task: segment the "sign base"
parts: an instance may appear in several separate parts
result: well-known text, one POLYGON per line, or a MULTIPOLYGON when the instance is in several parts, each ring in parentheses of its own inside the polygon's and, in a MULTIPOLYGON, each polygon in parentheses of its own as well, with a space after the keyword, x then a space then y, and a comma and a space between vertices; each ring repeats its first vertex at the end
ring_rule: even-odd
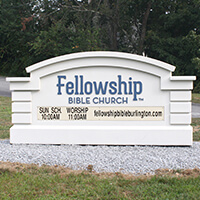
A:
POLYGON ((192 146, 192 136, 193 130, 192 126, 165 126, 167 127, 159 126, 130 126, 126 127, 122 126, 68 126, 55 126, 21 125, 16 125, 11 128, 10 133, 10 143, 13 144, 68 144, 93 145, 144 145, 173 146, 192 146))

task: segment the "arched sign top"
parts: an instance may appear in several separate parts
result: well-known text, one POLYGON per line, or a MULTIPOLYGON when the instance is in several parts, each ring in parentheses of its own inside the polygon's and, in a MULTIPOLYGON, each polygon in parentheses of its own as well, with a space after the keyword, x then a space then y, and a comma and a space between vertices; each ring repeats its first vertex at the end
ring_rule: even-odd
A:
MULTIPOLYGON (((61 56, 49 59, 30 66, 26 68, 26 71, 29 73, 34 72, 32 71, 38 70, 49 65, 55 64, 57 63, 70 61, 74 60, 85 59, 96 59, 100 58, 105 59, 111 58, 109 59, 118 59, 125 60, 136 61, 142 63, 148 64, 162 69, 167 71, 172 72, 175 70, 175 67, 171 65, 164 62, 160 61, 150 58, 142 56, 126 53, 117 52, 101 51, 96 51, 94 52, 87 52, 75 53, 61 56)), ((130 66, 128 67, 134 69, 134 67, 130 66)), ((96 65, 97 65, 97 63, 93 63, 96 65)), ((143 70, 141 69, 141 71, 145 71, 143 70)))

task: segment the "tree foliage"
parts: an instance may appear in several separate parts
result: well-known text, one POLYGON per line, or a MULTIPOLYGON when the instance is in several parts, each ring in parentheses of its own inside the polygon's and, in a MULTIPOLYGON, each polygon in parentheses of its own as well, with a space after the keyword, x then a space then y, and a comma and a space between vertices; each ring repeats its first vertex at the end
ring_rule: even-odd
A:
POLYGON ((31 2, 27 1, 20 1, 6 0, 4 1, 2 0, 0 6, 0 64, 0 69, 2 74, 17 75, 19 72, 24 73, 24 66, 29 66, 32 62, 32 58, 29 51, 30 47, 29 43, 36 35, 36 25, 34 20, 30 21, 26 24, 25 19, 33 15, 33 12, 31 8, 31 2), (27 28, 23 32, 23 24, 27 28))
MULTIPOLYGON (((145 43, 146 45, 144 51, 147 56, 161 60, 176 66, 177 68, 174 75, 198 75, 198 63, 194 61, 200 57, 200 1, 195 1, 184 0, 182 1, 175 1, 165 2, 165 6, 156 7, 154 12, 152 12, 151 17, 149 21, 147 35, 145 43)), ((198 80, 195 85, 198 84, 198 80)))
MULTIPOLYGON (((0 73, 8 75, 20 76, 24 74, 25 67, 37 62, 56 56, 76 52, 86 51, 107 50, 126 52, 144 55, 161 60, 176 66, 176 75, 200 75, 200 0, 184 0, 180 1, 172 0, 162 0, 160 1, 150 0, 52 0, 0 0, 0 73)), ((196 91, 200 86, 196 81, 196 91)))

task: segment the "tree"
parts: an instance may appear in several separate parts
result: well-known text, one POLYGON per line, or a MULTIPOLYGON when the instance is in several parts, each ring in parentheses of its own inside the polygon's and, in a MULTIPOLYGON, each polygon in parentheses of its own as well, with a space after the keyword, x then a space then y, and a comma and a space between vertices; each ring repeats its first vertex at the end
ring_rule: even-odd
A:
MULTIPOLYGON (((193 0, 189 0, 177 1, 174 0, 160 6, 157 6, 150 15, 148 27, 147 37, 145 43, 145 53, 147 56, 161 60, 176 66, 177 68, 175 74, 178 75, 197 75, 197 67, 194 61, 195 60, 200 57, 200 34, 200 29, 199 31, 200 23, 200 1, 193 0)), ((198 80, 195 85, 200 81, 198 80)))
POLYGON ((32 58, 29 51, 30 47, 29 43, 35 36, 35 27, 32 9, 33 7, 32 3, 35 3, 32 1, 22 1, 24 2, 13 0, 7 0, 5 1, 1 1, 0 8, 0 61, 1 65, 0 66, 1 74, 12 75, 23 75, 24 70, 25 66, 28 66, 31 62, 32 58), (32 17, 32 20, 26 20, 30 17, 32 17))
POLYGON ((101 43, 99 37, 99 29, 95 27, 92 23, 93 15, 93 10, 88 10, 88 4, 85 8, 85 2, 81 2, 75 1, 76 2, 68 1, 57 1, 52 4, 52 2, 46 1, 42 1, 38 10, 42 11, 38 14, 40 17, 40 26, 43 27, 35 41, 31 43, 32 47, 31 51, 33 52, 38 61, 61 55, 70 53, 74 52, 98 50, 102 50, 101 43))
POLYGON ((158 1, 152 0, 71 0, 27 0, 23 1, 19 0, 0 0, 0 17, 0 67, 1 73, 16 75, 20 75, 24 68, 32 64, 52 57, 70 53, 84 51, 107 50, 127 52, 144 55, 161 60, 176 66, 176 75, 196 74, 200 75, 199 69, 200 49, 199 37, 200 33, 200 0, 184 0, 180 1, 172 0, 162 0, 158 1))

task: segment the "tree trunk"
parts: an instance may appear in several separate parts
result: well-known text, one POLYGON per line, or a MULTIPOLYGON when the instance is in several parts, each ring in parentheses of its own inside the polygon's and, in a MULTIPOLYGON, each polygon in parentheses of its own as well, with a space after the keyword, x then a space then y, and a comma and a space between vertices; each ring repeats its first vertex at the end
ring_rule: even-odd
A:
POLYGON ((111 25, 111 50, 117 50, 117 45, 118 47, 117 42, 117 25, 115 20, 114 20, 111 25))
POLYGON ((138 49, 138 54, 141 55, 142 55, 144 46, 144 42, 146 34, 147 21, 148 19, 151 8, 152 3, 150 0, 147 4, 147 8, 143 18, 142 27, 140 39, 138 49))
POLYGON ((118 47, 117 34, 118 30, 119 18, 119 0, 116 0, 115 3, 113 10, 113 15, 111 23, 111 50, 112 50, 116 51, 118 47))

